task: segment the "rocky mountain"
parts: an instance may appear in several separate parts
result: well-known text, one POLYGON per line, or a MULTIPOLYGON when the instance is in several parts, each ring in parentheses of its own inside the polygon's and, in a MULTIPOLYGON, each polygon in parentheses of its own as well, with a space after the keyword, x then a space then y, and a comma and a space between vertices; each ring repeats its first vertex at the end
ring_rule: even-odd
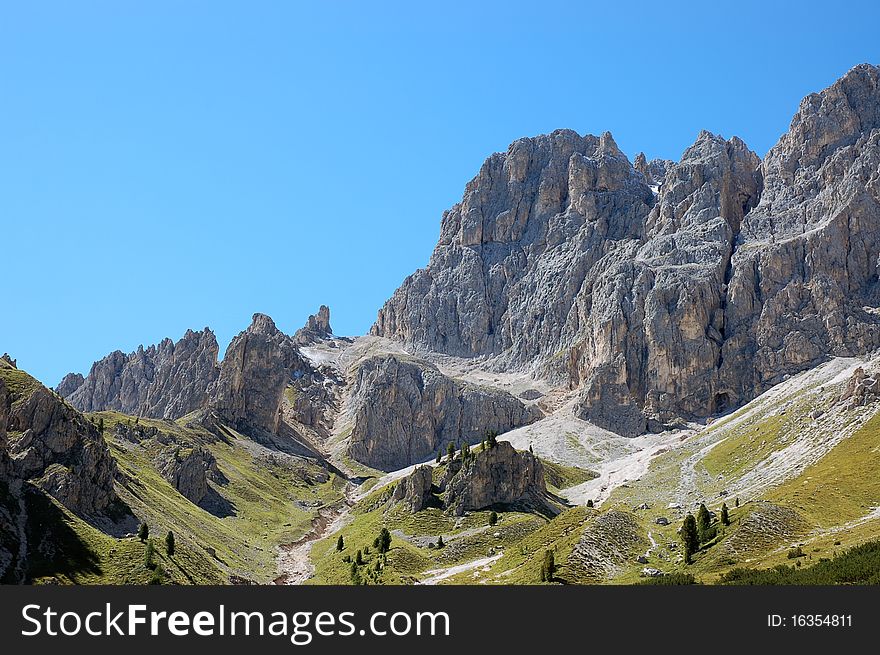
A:
POLYGON ((67 375, 56 390, 76 408, 83 412, 114 410, 133 415, 176 419, 204 406, 208 398, 208 389, 218 378, 218 344, 212 330, 206 329, 196 332, 190 330, 177 342, 167 339, 156 345, 127 354, 117 350, 94 364, 85 379, 75 374, 67 375))
POLYGON ((703 131, 679 162, 629 162, 608 134, 582 137, 569 130, 514 142, 506 153, 491 156, 465 190, 463 200, 443 215, 440 239, 427 267, 410 276, 380 311, 371 333, 399 340, 414 348, 483 359, 497 369, 527 370, 582 390, 577 414, 622 435, 634 435, 741 404, 788 375, 816 364, 823 356, 862 353, 878 346, 877 288, 878 150, 878 67, 861 64, 824 92, 806 97, 788 132, 762 161, 737 138, 726 140, 703 131))
POLYGON ((501 433, 537 420, 542 415, 539 410, 502 391, 480 387, 451 378, 441 373, 437 367, 425 362, 390 354, 370 357, 358 367, 351 394, 353 424, 348 451, 352 458, 377 469, 390 471, 423 461, 439 451, 445 452, 448 443, 475 443, 486 437, 486 431, 501 433))

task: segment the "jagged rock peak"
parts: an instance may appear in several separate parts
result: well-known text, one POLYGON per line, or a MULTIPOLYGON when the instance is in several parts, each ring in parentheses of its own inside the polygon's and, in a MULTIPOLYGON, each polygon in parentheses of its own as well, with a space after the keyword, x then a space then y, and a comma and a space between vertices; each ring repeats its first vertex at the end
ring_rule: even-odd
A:
POLYGON ((79 373, 70 373, 65 375, 59 384, 55 387, 55 391, 60 395, 65 398, 69 397, 74 392, 81 387, 85 380, 85 377, 79 373))
POLYGON ((255 313, 252 318, 252 322, 246 331, 252 334, 274 335, 280 332, 277 327, 273 319, 268 315, 261 313, 255 313))
POLYGON ((145 348, 141 346, 133 353, 125 354, 118 350, 93 364, 88 375, 80 382, 75 374, 66 376, 58 390, 74 407, 84 412, 112 410, 139 416, 175 419, 206 405, 208 387, 215 381, 219 373, 217 360, 219 349, 215 334, 207 327, 201 331, 188 330, 177 343, 167 338, 157 344, 145 348))
POLYGON ((235 337, 227 348, 216 383, 210 390, 210 405, 224 420, 241 429, 256 430, 271 434, 277 434, 281 425, 281 408, 284 389, 296 377, 311 369, 301 356, 292 338, 279 330, 272 319, 265 314, 255 313, 249 327, 235 337))
POLYGON ((4 353, 0 359, 1 360, 6 363, 9 367, 13 368, 17 368, 17 360, 11 358, 11 357, 8 353, 4 353))
POLYGON ((297 331, 294 336, 294 340, 298 343, 303 344, 307 344, 315 341, 332 337, 333 333, 330 323, 330 309, 325 305, 321 305, 317 313, 309 316, 305 326, 297 331))

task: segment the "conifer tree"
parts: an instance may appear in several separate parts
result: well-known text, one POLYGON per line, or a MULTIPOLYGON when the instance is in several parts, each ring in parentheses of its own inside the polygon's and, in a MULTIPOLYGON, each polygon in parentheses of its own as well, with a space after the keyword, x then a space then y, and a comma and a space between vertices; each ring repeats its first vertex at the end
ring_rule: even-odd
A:
POLYGON ((689 512, 685 518, 680 534, 684 550, 684 557, 686 565, 692 563, 692 556, 699 548, 700 541, 699 534, 695 517, 689 512))
POLYGON ((172 531, 168 531, 165 539, 166 551, 169 557, 174 555, 175 549, 175 539, 174 535, 172 531))
POLYGON ((729 511, 726 503, 723 503, 721 509, 720 520, 722 524, 726 526, 730 525, 729 511))
POLYGON ((711 516, 705 504, 701 503, 696 518, 697 525, 700 541, 702 542, 706 541, 709 533, 709 529, 711 522, 711 516))
POLYGON ((342 535, 341 534, 338 538, 336 548, 337 551, 342 551, 344 548, 344 540, 342 535))

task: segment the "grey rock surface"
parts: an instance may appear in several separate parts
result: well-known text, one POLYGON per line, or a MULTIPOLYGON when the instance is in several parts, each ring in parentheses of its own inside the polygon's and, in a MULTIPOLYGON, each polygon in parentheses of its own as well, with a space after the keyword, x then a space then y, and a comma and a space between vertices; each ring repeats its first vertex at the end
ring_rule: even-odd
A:
POLYGON ((391 499, 393 503, 402 505, 411 512, 417 512, 423 510, 431 504, 433 499, 432 488, 432 468, 428 466, 418 466, 410 475, 403 479, 396 485, 391 499))
POLYGON ((463 462, 460 457, 449 465, 442 486, 445 493, 445 503, 448 510, 460 516, 466 511, 485 509, 497 505, 506 505, 525 501, 537 506, 546 505, 546 489, 543 464, 536 457, 527 451, 517 452, 509 442, 500 441, 492 448, 472 452, 463 462))
POLYGON ((79 373, 68 373, 56 387, 55 390, 58 394, 65 398, 67 398, 80 388, 85 381, 85 379, 83 375, 79 373))
POLYGON ((280 331, 270 317, 258 313, 253 316, 252 324, 232 340, 226 352, 216 384, 210 390, 210 405, 224 421, 242 430, 257 430, 278 435, 281 426, 283 397, 286 388, 293 381, 309 373, 312 369, 301 356, 291 337, 280 331))
POLYGON ((440 450, 444 453, 448 443, 478 443, 490 430, 501 433, 537 420, 542 415, 539 410, 502 391, 480 387, 447 377, 429 363, 394 355, 378 355, 365 360, 357 371, 352 392, 353 426, 348 452, 353 459, 377 469, 391 471, 424 461, 440 450))
POLYGON ((182 447, 178 446, 165 449, 161 452, 157 465, 158 470, 170 484, 185 497, 195 504, 201 503, 209 491, 208 482, 209 477, 216 477, 218 473, 217 463, 213 455, 203 447, 182 447))

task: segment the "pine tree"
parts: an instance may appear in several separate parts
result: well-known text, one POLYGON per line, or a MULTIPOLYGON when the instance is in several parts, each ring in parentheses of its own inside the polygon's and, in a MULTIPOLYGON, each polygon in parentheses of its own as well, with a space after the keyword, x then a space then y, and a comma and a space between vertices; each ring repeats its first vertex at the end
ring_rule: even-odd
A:
POLYGON ((441 462, 441 453, 440 449, 438 449, 435 462, 436 464, 440 464, 441 462))
POLYGON ((739 508, 740 504, 739 498, 737 497, 736 496, 735 503, 735 507, 738 508, 739 508))
POLYGON ((98 430, 102 433, 103 433, 105 429, 103 416, 98 419, 98 430))
POLYGON ((378 552, 381 554, 387 553, 390 549, 392 539, 390 533, 386 527, 383 527, 380 531, 377 548, 378 552))
POLYGON ((487 445, 489 449, 495 448, 497 444, 497 434, 494 430, 489 430, 486 435, 487 437, 487 445))
POLYGON ((350 569, 351 583, 354 585, 361 585, 361 580, 360 573, 356 562, 352 562, 350 569))
POLYGON ((148 525, 144 521, 139 527, 138 534, 138 538, 143 542, 148 538, 149 534, 149 529, 148 525))
POLYGON ((498 516, 496 512, 492 511, 489 517, 489 524, 490 526, 494 526, 496 525, 498 520, 498 516))
POLYGON ((448 461, 451 462, 454 458, 456 448, 454 443, 453 442, 449 442, 447 446, 447 451, 448 461))
POLYGON ((684 550, 684 557, 686 565, 692 563, 692 556, 699 548, 700 541, 699 534, 695 517, 689 512, 685 518, 680 534, 684 550))
POLYGON ((720 520, 722 524, 726 526, 730 525, 729 511, 726 503, 723 503, 721 509, 720 520))
POLYGON ((438 536, 438 540, 436 545, 437 549, 441 549, 445 546, 442 535, 438 536))
POLYGON ((359 566, 363 564, 363 559, 362 552, 360 549, 356 551, 355 564, 359 566))
POLYGON ((588 499, 586 506, 589 508, 593 508, 594 506, 594 502, 592 499, 588 499))
POLYGON ((154 548, 153 541, 149 540, 147 543, 144 555, 144 563, 147 568, 154 568, 154 548))
POLYGON ((175 539, 174 535, 172 531, 168 531, 165 540, 166 551, 169 557, 173 556, 175 552, 175 539))
POLYGON ((709 533, 709 529, 711 522, 711 517, 706 505, 701 503, 696 516, 697 527, 701 542, 706 541, 709 533))
POLYGON ((157 566, 153 571, 151 576, 149 580, 149 585, 161 585, 163 578, 163 570, 161 566, 157 566))
POLYGON ((545 550, 545 552, 541 568, 541 582, 553 582, 553 575, 555 571, 555 557, 552 550, 545 550))
POLYGON ((342 551, 344 548, 344 540, 342 535, 341 534, 338 538, 336 547, 337 551, 342 551))
POLYGON ((467 461, 470 455, 470 448, 468 442, 463 442, 461 449, 461 455, 463 461, 467 461))
POLYGON ((530 454, 534 455, 533 447, 531 443, 529 446, 529 450, 530 454))

